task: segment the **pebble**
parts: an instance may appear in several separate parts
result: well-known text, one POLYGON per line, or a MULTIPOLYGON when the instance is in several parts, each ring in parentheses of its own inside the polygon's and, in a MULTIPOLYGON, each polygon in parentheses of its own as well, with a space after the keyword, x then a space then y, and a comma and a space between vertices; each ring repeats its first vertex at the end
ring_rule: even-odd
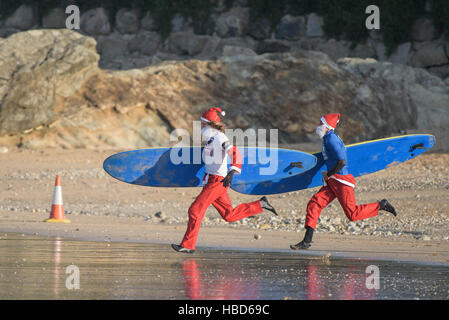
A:
POLYGON ((162 219, 163 219, 167 216, 161 211, 160 211, 158 212, 157 212, 153 215, 155 215, 155 217, 162 219))
POLYGON ((255 234, 254 237, 254 239, 259 240, 263 237, 259 234, 255 234))

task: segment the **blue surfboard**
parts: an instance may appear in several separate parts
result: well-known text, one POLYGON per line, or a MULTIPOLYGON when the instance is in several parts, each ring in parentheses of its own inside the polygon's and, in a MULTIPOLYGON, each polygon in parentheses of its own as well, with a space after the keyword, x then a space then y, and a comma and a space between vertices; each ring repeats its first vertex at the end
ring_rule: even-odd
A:
MULTIPOLYGON (((375 140, 349 145, 346 147, 349 173, 356 177, 362 176, 382 170, 399 164, 414 158, 433 147, 436 138, 432 135, 422 134, 415 134, 375 140)), ((232 189, 243 194, 260 195, 278 194, 311 188, 323 185, 322 176, 322 171, 328 171, 324 162, 323 157, 321 152, 313 154, 318 158, 317 164, 311 169, 301 174, 283 179, 272 179, 260 182, 240 184, 235 183, 231 185, 232 189)))
MULTIPOLYGON (((202 147, 179 147, 175 148, 158 148, 137 150, 118 153, 107 158, 103 164, 104 170, 114 178, 127 183, 145 186, 160 187, 198 187, 204 185, 205 166, 201 159, 202 147)), ((242 174, 234 175, 233 183, 240 184, 254 183, 271 179, 281 179, 303 173, 316 165, 317 161, 315 155, 299 151, 284 149, 239 147, 242 158, 242 174), (302 167, 291 167, 291 162, 301 162, 302 167)))

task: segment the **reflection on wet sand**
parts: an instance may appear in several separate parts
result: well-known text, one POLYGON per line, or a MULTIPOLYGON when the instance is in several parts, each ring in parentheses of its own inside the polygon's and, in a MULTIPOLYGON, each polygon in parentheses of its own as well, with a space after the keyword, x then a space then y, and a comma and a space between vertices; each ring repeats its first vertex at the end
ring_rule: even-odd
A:
MULTIPOLYGON (((260 298, 259 285, 258 279, 250 283, 241 279, 237 274, 231 274, 236 270, 228 270, 231 272, 227 272, 216 275, 212 278, 208 276, 205 272, 199 270, 198 264, 195 259, 190 259, 182 263, 182 271, 185 287, 184 291, 187 298, 194 300, 204 300, 208 299, 221 300, 236 300, 249 299, 254 300, 260 298)), ((207 265, 203 265, 203 269, 207 269, 207 265)))
POLYGON ((227 299, 231 300, 260 299, 449 299, 449 266, 416 265, 409 263, 370 261, 351 259, 326 259, 287 252, 261 252, 201 249, 191 256, 174 252, 166 245, 131 243, 92 242, 11 234, 0 234, 0 299, 227 299), (380 290, 366 288, 366 267, 375 264, 380 270, 380 290), (68 289, 65 284, 68 276, 65 271, 70 264, 79 268, 80 289, 68 289))
POLYGON ((55 298, 57 299, 59 295, 58 284, 60 277, 60 270, 61 254, 61 250, 62 242, 60 237, 55 237, 52 242, 53 246, 53 278, 54 282, 53 286, 53 290, 55 298))
POLYGON ((334 299, 351 300, 377 299, 377 290, 367 288, 366 283, 367 274, 363 273, 355 267, 348 267, 345 271, 345 276, 340 280, 330 284, 331 280, 323 274, 318 266, 309 264, 307 267, 307 286, 306 284, 307 299, 311 300, 324 299, 327 297, 334 299), (330 280, 328 282, 324 282, 325 278, 330 280))
MULTIPOLYGON (((218 299, 238 300, 247 299, 266 299, 270 297, 260 290, 261 283, 264 283, 262 276, 254 277, 251 282, 247 282, 248 278, 242 278, 232 272, 240 271, 235 268, 218 275, 206 271, 208 268, 207 264, 197 263, 196 259, 188 259, 182 263, 182 272, 184 279, 184 289, 186 297, 193 300, 218 299)), ((366 288, 366 280, 367 274, 361 272, 364 271, 354 267, 349 267, 340 271, 343 277, 331 277, 332 272, 324 269, 320 265, 319 260, 313 260, 305 266, 304 286, 299 276, 291 280, 291 289, 297 294, 304 290, 305 298, 310 300, 327 299, 359 300, 366 299, 377 299, 377 294, 378 290, 366 288), (297 285, 296 290, 293 284, 297 285)), ((288 298, 288 296, 278 297, 279 298, 288 298)), ((269 274, 268 270, 265 274, 269 274)))

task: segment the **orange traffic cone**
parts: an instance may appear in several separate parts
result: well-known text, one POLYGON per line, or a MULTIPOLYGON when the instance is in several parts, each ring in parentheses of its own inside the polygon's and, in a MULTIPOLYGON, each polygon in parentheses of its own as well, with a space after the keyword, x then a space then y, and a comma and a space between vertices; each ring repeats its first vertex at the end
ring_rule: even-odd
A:
POLYGON ((70 220, 65 219, 64 214, 64 212, 62 194, 61 180, 59 175, 56 176, 56 177, 54 193, 53 194, 53 198, 51 211, 50 216, 49 218, 44 221, 46 222, 57 222, 70 223, 70 220))

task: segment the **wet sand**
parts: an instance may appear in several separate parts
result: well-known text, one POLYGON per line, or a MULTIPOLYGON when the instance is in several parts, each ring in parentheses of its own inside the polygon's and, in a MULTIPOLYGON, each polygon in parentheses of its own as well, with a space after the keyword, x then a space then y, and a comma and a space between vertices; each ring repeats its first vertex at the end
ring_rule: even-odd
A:
MULTIPOLYGON (((66 215, 72 222, 68 224, 60 223, 45 223, 44 220, 49 217, 47 213, 6 212, 1 214, 0 225, 0 232, 19 232, 25 235, 56 236, 63 238, 108 242, 132 242, 165 244, 167 253, 173 250, 168 246, 172 243, 179 243, 186 229, 186 224, 170 225, 162 222, 156 223, 149 223, 141 217, 89 216, 81 215, 76 216, 66 215)), ((314 236, 313 247, 306 251, 299 251, 298 254, 321 256, 331 255, 337 257, 342 257, 432 263, 436 263, 449 266, 449 242, 436 240, 426 241, 421 241, 406 239, 396 239, 357 235, 339 235, 320 232, 314 236)), ((228 226, 203 226, 200 231, 197 248, 212 247, 227 249, 239 249, 264 250, 280 252, 290 250, 288 245, 296 243, 302 239, 304 234, 302 229, 298 232, 291 231, 255 230, 227 225, 228 226), (261 236, 259 240, 255 240, 255 235, 261 236)))
POLYGON ((81 241, 56 237, 29 236, 11 233, 1 233, 0 241, 0 299, 229 299, 233 300, 260 299, 449 299, 449 267, 421 264, 326 257, 311 256, 292 252, 261 252, 250 250, 226 250, 214 248, 202 248, 193 255, 186 255, 167 250, 167 246, 162 244, 81 241), (66 267, 75 265, 79 271, 79 289, 73 288, 76 281, 67 280, 74 272, 66 267), (368 266, 375 266, 379 272, 379 288, 373 278, 368 266))

